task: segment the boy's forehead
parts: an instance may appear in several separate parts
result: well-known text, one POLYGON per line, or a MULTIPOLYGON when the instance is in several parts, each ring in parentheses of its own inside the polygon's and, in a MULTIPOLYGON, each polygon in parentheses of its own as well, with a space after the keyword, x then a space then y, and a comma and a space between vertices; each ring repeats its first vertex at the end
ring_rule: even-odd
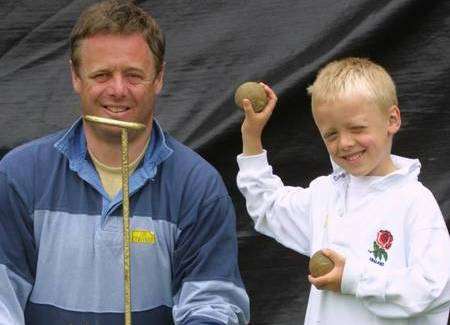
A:
POLYGON ((382 111, 382 104, 379 99, 377 95, 371 88, 360 85, 352 88, 348 87, 337 90, 331 91, 325 93, 320 96, 312 96, 312 108, 319 105, 324 105, 333 106, 334 103, 339 102, 358 102, 362 105, 367 105, 377 107, 382 111))
POLYGON ((321 100, 312 106, 312 111, 315 122, 318 123, 328 122, 329 120, 338 119, 342 121, 347 120, 363 119, 368 119, 384 112, 375 98, 366 92, 350 92, 352 93, 347 93, 321 100))
POLYGON ((313 111, 317 107, 335 109, 349 103, 353 104, 368 105, 377 105, 374 97, 369 91, 365 90, 345 90, 341 91, 332 93, 331 92, 322 97, 317 97, 312 99, 313 103, 312 107, 313 111))

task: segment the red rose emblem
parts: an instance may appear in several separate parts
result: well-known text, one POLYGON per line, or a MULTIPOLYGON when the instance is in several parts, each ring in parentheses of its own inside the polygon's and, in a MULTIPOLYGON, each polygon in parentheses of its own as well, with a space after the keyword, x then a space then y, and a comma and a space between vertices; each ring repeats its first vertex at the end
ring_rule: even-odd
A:
POLYGON ((392 235, 389 231, 385 230, 380 230, 377 235, 377 244, 384 249, 388 250, 391 246, 393 241, 393 237, 392 235))

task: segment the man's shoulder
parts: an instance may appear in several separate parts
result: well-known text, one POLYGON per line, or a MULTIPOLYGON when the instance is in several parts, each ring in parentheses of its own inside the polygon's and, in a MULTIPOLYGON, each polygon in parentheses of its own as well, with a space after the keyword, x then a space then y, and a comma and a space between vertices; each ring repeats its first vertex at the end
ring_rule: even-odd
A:
POLYGON ((167 144, 173 151, 172 155, 165 161, 161 170, 161 178, 170 179, 174 182, 179 185, 179 189, 184 191, 188 189, 191 194, 198 198, 205 197, 214 198, 228 196, 222 177, 215 167, 213 166, 192 149, 170 136, 166 136, 166 140, 167 144))
POLYGON ((199 154, 195 151, 179 141, 167 133, 165 134, 167 145, 174 151, 167 161, 167 162, 174 165, 179 171, 190 171, 200 169, 205 173, 218 174, 217 170, 207 161, 199 154))
POLYGON ((38 158, 41 157, 47 161, 51 161, 53 155, 57 155, 58 151, 54 147, 55 142, 64 134, 65 130, 61 130, 36 139, 35 139, 18 146, 7 152, 0 162, 0 170, 7 168, 25 168, 30 165, 35 163, 38 158))

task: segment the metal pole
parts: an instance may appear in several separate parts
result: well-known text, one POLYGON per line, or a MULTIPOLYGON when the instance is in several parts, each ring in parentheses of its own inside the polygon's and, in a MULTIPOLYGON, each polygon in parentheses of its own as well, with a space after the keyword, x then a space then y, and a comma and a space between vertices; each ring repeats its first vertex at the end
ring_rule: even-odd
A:
POLYGON ((122 185, 123 205, 122 209, 123 219, 123 245, 124 267, 124 296, 125 318, 125 325, 131 325, 131 284, 130 253, 129 206, 129 193, 128 148, 128 134, 126 128, 121 128, 121 141, 122 163, 122 167, 121 171, 122 175, 122 185))
POLYGON ((122 190, 123 202, 122 206, 123 222, 123 247, 124 269, 124 298, 125 320, 125 325, 132 325, 131 314, 131 278, 130 255, 130 243, 129 200, 129 177, 128 154, 128 129, 137 130, 141 130, 145 129, 145 125, 138 123, 121 121, 112 119, 87 115, 83 117, 87 121, 101 124, 105 124, 120 127, 121 129, 121 144, 122 164, 121 168, 122 180, 122 190))

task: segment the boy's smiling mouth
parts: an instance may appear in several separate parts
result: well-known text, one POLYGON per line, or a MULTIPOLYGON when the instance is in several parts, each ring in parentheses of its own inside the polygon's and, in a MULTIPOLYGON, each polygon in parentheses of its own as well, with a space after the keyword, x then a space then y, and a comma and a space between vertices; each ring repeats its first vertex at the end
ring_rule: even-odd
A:
POLYGON ((341 156, 341 158, 349 162, 355 162, 359 160, 362 156, 364 154, 365 150, 363 150, 358 152, 346 155, 341 156))

